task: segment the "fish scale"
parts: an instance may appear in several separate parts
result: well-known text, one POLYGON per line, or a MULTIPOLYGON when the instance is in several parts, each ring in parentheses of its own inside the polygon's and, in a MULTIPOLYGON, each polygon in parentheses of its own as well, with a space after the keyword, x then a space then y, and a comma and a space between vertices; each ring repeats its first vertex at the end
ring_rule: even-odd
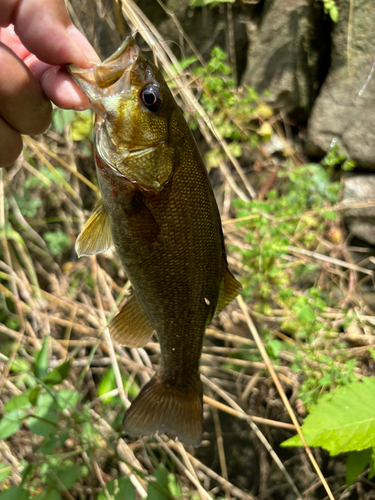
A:
POLYGON ((142 54, 133 38, 129 37, 115 54, 93 69, 85 70, 70 66, 69 70, 88 97, 97 115, 94 135, 96 166, 102 199, 76 241, 77 255, 91 255, 105 250, 113 242, 120 260, 132 284, 132 294, 109 325, 110 334, 115 341, 130 347, 144 346, 156 329, 161 351, 160 369, 143 388, 124 416, 124 430, 131 435, 142 436, 165 433, 187 444, 199 445, 202 434, 202 387, 199 374, 199 366, 205 330, 215 313, 219 312, 240 292, 240 286, 228 269, 219 212, 205 166, 191 132, 164 79, 157 67, 142 54))

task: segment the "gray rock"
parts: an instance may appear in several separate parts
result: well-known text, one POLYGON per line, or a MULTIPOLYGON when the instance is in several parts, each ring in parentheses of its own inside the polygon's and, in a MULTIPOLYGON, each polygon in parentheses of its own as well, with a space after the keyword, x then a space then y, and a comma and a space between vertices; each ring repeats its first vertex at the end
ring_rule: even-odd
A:
POLYGON ((329 22, 323 12, 322 4, 313 0, 285 0, 281 1, 265 0, 263 10, 259 16, 248 20, 246 24, 249 39, 248 62, 242 83, 255 88, 260 93, 267 90, 271 93, 268 101, 271 106, 301 119, 306 119, 311 109, 313 101, 325 76, 329 62, 329 22))
MULTIPOLYGON (((346 210, 344 214, 344 220, 350 232, 350 234, 375 246, 375 206, 373 205, 368 207, 356 208, 346 210)), ((343 200, 353 200, 353 203, 360 202, 375 198, 375 175, 356 175, 344 179, 343 200)))
POLYGON ((355 161, 360 167, 375 170, 375 76, 369 79, 363 94, 359 96, 373 68, 375 48, 375 2, 366 0, 357 0, 354 7, 353 18, 349 24, 349 0, 337 0, 339 12, 339 22, 334 26, 332 34, 332 61, 328 76, 314 105, 308 124, 308 137, 307 150, 310 155, 321 156, 327 152, 333 138, 347 157, 355 161), (348 51, 348 26, 350 30, 349 37, 350 42, 348 51))

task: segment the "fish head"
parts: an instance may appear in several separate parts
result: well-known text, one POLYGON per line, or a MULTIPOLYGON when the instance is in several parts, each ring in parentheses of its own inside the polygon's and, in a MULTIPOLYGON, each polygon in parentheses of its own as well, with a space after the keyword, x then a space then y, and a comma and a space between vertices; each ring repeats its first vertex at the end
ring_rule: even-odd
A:
POLYGON ((111 169, 128 180, 144 189, 159 192, 172 176, 175 161, 177 138, 182 115, 162 75, 156 66, 144 56, 132 36, 129 36, 115 53, 103 62, 89 69, 82 69, 72 65, 68 66, 68 70, 89 99, 91 107, 96 112, 96 122, 94 138, 96 152, 99 159, 98 165, 100 169, 111 169))

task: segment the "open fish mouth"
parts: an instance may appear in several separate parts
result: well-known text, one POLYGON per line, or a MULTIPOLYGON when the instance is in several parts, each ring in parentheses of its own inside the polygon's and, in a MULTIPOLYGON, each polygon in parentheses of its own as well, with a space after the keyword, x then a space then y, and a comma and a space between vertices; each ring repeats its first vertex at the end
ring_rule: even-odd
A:
POLYGON ((130 90, 130 69, 140 54, 140 50, 132 36, 128 36, 116 52, 100 64, 88 69, 83 69, 73 65, 67 66, 69 72, 91 102, 94 110, 101 116, 100 107, 94 105, 101 99, 119 94, 130 90))

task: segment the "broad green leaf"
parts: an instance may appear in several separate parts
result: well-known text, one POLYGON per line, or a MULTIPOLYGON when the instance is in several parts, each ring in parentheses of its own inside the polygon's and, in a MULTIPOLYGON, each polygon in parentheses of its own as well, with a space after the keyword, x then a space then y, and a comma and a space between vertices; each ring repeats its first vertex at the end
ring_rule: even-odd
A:
POLYGON ((357 478, 365 469, 368 462, 370 458, 371 452, 371 448, 367 448, 369 449, 358 451, 353 451, 349 453, 347 458, 346 465, 346 483, 347 487, 354 483, 357 478))
MULTIPOLYGON (((120 477, 119 479, 113 480, 106 483, 106 488, 110 496, 115 500, 136 500, 135 491, 134 487, 132 484, 130 479, 126 477, 120 477)), ((103 490, 98 496, 98 500, 107 500, 107 497, 103 490)))
POLYGON ((48 343, 49 337, 44 337, 42 347, 38 354, 36 358, 34 369, 34 374, 37 378, 42 379, 46 376, 48 369, 48 343))
MULTIPOLYGON (((338 388, 332 393, 325 394, 321 397, 316 405, 312 407, 311 412, 306 418, 302 427, 302 431, 309 446, 320 446, 329 451, 332 456, 343 452, 364 450, 370 447, 375 447, 375 378, 369 377, 364 377, 361 382, 355 382, 338 388)), ((299 436, 295 436, 282 443, 283 447, 298 446, 303 446, 299 436)))
POLYGON ((67 376, 69 372, 71 363, 70 361, 66 361, 60 365, 55 368, 50 372, 43 378, 43 382, 48 385, 56 385, 61 383, 67 376))
POLYGON ((59 479, 64 487, 68 490, 81 476, 81 469, 76 465, 64 462, 57 472, 59 479))
POLYGON ((17 409, 26 409, 30 407, 31 405, 29 398, 32 389, 28 389, 23 393, 19 395, 15 396, 8 400, 8 401, 4 407, 5 411, 11 411, 17 409))
POLYGON ((130 479, 126 477, 120 477, 118 480, 118 486, 119 490, 116 494, 115 496, 115 500, 121 500, 125 499, 128 500, 136 500, 135 489, 130 479))
POLYGON ((160 464, 159 465, 153 474, 157 481, 149 481, 147 489, 147 495, 148 500, 171 500, 172 496, 169 490, 168 472, 164 465, 160 464))
POLYGON ((23 421, 27 414, 23 409, 17 409, 3 415, 0 421, 0 439, 5 439, 12 435, 19 430, 22 425, 23 421))
POLYGON ((5 464, 0 462, 0 483, 6 479, 11 472, 12 470, 12 466, 7 464, 5 464))
POLYGON ((0 495, 0 500, 29 500, 29 496, 27 491, 25 490, 20 486, 18 487, 12 487, 8 489, 1 492, 0 495))
POLYGON ((66 389, 61 389, 57 394, 57 400, 58 404, 61 409, 70 409, 75 406, 78 402, 80 397, 80 395, 77 391, 66 389))

